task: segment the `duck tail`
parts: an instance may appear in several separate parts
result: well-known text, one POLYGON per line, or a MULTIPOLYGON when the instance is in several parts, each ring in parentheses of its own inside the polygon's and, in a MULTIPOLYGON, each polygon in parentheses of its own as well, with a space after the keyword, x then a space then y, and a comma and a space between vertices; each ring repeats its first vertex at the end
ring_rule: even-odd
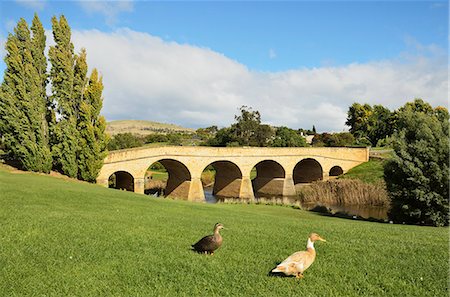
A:
POLYGON ((285 271, 285 267, 280 265, 277 266, 277 267, 272 270, 272 272, 283 272, 285 271))

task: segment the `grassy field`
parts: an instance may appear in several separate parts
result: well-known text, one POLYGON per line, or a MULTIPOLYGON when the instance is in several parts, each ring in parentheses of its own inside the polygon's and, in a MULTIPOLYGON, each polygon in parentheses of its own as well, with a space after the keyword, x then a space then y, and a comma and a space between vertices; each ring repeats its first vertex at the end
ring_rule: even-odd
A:
POLYGON ((448 228, 439 228, 384 224, 333 218, 287 207, 255 205, 195 203, 160 199, 42 175, 9 173, 0 167, 0 296, 289 296, 448 296, 448 228), (269 271, 292 252, 304 249, 307 236, 312 231, 320 233, 329 242, 316 244, 317 259, 301 281, 290 277, 277 277, 269 275, 269 271), (213 256, 200 255, 190 251, 190 244, 209 233, 216 222, 221 222, 229 229, 223 230, 224 244, 213 256))
POLYGON ((384 160, 380 159, 372 158, 367 162, 359 165, 351 169, 345 174, 339 178, 359 179, 360 180, 367 183, 373 183, 371 184, 377 183, 384 180, 383 177, 383 164, 384 160))

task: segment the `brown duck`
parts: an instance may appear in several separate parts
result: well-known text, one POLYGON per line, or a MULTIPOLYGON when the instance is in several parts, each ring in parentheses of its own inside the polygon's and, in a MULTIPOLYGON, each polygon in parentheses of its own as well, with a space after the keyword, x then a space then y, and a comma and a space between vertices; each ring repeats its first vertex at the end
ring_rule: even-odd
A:
POLYGON ((206 236, 201 239, 196 243, 192 245, 192 248, 196 251, 200 253, 210 254, 212 255, 216 249, 217 250, 222 244, 222 237, 219 232, 222 229, 224 229, 224 226, 220 223, 216 223, 214 227, 214 234, 206 236))

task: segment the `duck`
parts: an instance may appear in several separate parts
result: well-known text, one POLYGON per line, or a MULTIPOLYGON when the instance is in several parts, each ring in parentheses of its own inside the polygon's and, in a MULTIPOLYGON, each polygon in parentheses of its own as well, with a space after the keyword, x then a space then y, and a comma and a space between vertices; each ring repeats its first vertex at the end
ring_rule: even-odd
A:
POLYGON ((306 251, 299 251, 294 253, 287 258, 279 264, 271 272, 280 272, 285 274, 289 276, 294 275, 298 278, 303 278, 304 271, 310 267, 314 261, 316 256, 316 252, 313 244, 317 241, 321 241, 326 242, 326 240, 316 233, 311 233, 308 238, 307 243, 306 251))
POLYGON ((212 235, 208 235, 200 239, 199 241, 192 245, 193 250, 200 253, 210 254, 213 255, 215 250, 216 250, 221 246, 223 241, 222 237, 219 232, 220 230, 224 228, 223 224, 217 222, 214 226, 214 231, 212 235))

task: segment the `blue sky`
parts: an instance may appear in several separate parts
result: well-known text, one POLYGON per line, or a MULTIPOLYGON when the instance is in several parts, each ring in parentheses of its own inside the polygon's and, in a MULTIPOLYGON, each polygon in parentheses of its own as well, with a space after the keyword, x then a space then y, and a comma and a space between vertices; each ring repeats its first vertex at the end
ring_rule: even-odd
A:
MULTIPOLYGON (((344 130, 346 108, 354 101, 361 100, 373 104, 384 104, 393 109, 416 97, 423 97, 434 105, 448 105, 448 91, 442 81, 448 65, 448 3, 444 1, 323 1, 211 2, 139 2, 51 1, 40 2, 22 1, 5 1, 0 3, 1 15, 0 37, 3 41, 20 16, 31 22, 34 11, 38 13, 45 27, 50 30, 50 16, 65 14, 73 31, 75 48, 87 47, 88 57, 93 50, 92 64, 100 69, 105 79, 105 117, 110 120, 127 117, 172 122, 193 127, 216 124, 205 112, 203 105, 207 105, 210 112, 224 114, 217 117, 218 124, 229 125, 240 104, 247 104, 267 113, 266 121, 271 124, 310 128, 315 123, 311 113, 327 113, 334 119, 322 125, 322 130, 344 130), (173 77, 173 85, 164 81, 165 90, 159 80, 157 92, 126 93, 125 88, 112 92, 106 89, 117 85, 120 76, 99 53, 108 49, 92 39, 93 34, 117 50, 125 43, 131 46, 125 60, 144 53, 143 66, 161 70, 160 77, 146 69, 141 73, 158 80, 162 77, 173 77), (141 109, 125 113, 118 102, 117 93, 126 98, 139 98, 141 109), (398 78, 405 93, 396 90, 380 92, 376 88, 397 88, 387 82, 373 82, 384 74, 391 79, 398 78), (189 86, 174 93, 169 92, 186 78, 194 80, 189 86), (162 56, 152 59, 152 49, 162 55, 164 51, 173 53, 177 58, 162 56), (157 110, 159 101, 173 100, 177 104, 161 105, 161 111, 157 110), (207 98, 223 98, 224 102, 214 105, 207 98), (275 111, 270 106, 270 102, 278 102, 284 105, 275 111), (255 91, 246 90, 238 83, 244 81, 255 91), (188 110, 176 110, 176 106, 185 102, 188 110), (207 94, 197 90, 205 86, 211 87, 207 94), (301 111, 308 107, 310 116, 302 116, 301 111), (426 75, 435 75, 432 70, 437 70, 439 75, 427 80, 426 75), (201 75, 194 72, 199 63, 204 66, 198 68, 201 75), (164 110, 170 110, 173 116, 164 115, 164 110), (181 93, 190 91, 194 94, 190 97, 181 93), (410 84, 416 85, 412 90, 407 89, 410 84), (177 67, 169 66, 177 60, 177 67), (344 85, 341 89, 335 85, 340 83, 344 85), (265 84, 268 88, 262 88, 259 83, 265 84), (312 108, 313 103, 322 108, 312 108), (289 109, 298 111, 298 116, 289 109), (364 79, 359 77, 371 74, 364 79)), ((4 71, 4 64, 0 63, 0 71, 4 71)), ((111 57, 109 63, 119 62, 111 57)), ((137 88, 146 85, 144 80, 137 88)))

